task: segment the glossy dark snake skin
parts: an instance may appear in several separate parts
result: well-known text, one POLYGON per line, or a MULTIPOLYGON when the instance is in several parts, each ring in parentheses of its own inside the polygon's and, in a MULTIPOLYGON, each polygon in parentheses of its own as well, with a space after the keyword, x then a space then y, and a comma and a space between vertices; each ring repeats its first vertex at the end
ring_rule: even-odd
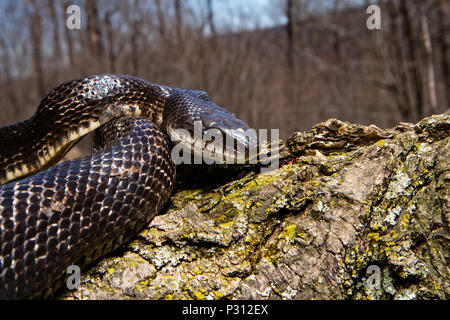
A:
MULTIPOLYGON (((204 129, 216 128, 225 134, 231 129, 247 130, 247 125, 229 112, 212 103, 205 92, 156 85, 135 77, 119 75, 99 75, 63 83, 50 91, 43 99, 33 117, 20 123, 0 128, 0 184, 0 237, 0 299, 49 298, 65 281, 67 267, 73 264, 83 267, 130 240, 167 202, 173 189, 176 169, 172 159, 169 138, 173 139, 174 128, 192 129, 194 121, 201 121, 204 129), (55 165, 82 136, 98 128, 94 140, 95 154, 55 165)), ((239 142, 241 138, 239 134, 232 137, 239 142)))

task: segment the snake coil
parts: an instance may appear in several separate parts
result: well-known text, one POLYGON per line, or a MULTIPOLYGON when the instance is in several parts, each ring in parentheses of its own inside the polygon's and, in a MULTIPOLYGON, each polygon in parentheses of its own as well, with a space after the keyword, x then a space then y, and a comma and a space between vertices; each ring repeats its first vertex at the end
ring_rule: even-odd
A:
MULTIPOLYGON (((97 75, 63 83, 50 91, 43 99, 33 117, 22 122, 0 128, 0 222, 0 299, 49 298, 64 282, 67 267, 74 264, 83 267, 130 240, 168 201, 174 186, 176 167, 171 158, 171 147, 167 137, 173 140, 175 130, 181 128, 192 131, 194 121, 201 121, 203 129, 216 128, 225 134, 237 129, 241 132, 249 127, 228 111, 212 103, 205 92, 157 85, 135 77, 120 75, 97 75), (55 165, 78 140, 95 129, 94 143, 95 152, 91 155, 55 165)), ((233 134, 234 139, 245 144, 240 135, 233 134)))

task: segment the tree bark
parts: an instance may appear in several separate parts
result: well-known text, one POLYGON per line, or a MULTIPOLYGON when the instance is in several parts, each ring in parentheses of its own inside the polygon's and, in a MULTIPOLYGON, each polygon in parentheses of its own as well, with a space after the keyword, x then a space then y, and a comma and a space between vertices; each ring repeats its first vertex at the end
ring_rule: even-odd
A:
POLYGON ((105 24, 106 37, 108 42, 107 46, 109 62, 109 68, 111 73, 116 73, 116 67, 117 53, 115 49, 114 42, 114 33, 111 21, 111 17, 113 13, 112 11, 107 11, 105 14, 105 19, 104 26, 105 24))
MULTIPOLYGON (((133 75, 138 76, 139 74, 139 54, 140 32, 140 26, 142 22, 142 19, 135 16, 135 13, 130 10, 130 15, 131 15, 129 23, 131 30, 130 38, 131 44, 131 69, 133 75)), ((139 4, 137 0, 133 0, 133 6, 134 10, 139 10, 139 4)))
POLYGON ((203 169, 204 184, 179 186, 165 212, 157 217, 125 248, 103 260, 83 274, 81 289, 60 295, 65 299, 349 299, 448 299, 450 295, 450 225, 450 115, 439 115, 424 119, 416 124, 402 123, 392 129, 382 130, 372 125, 367 127, 332 119, 317 125, 307 132, 296 132, 281 148, 282 167, 262 173, 256 168, 227 167, 222 176, 217 169, 203 169), (374 273, 379 281, 372 282, 374 273))
POLYGON ((101 42, 101 38, 99 20, 97 4, 97 0, 87 0, 87 12, 88 24, 87 31, 89 50, 93 56, 98 57, 103 57, 103 47, 101 42))
MULTIPOLYGON (((413 98, 408 65, 409 61, 404 43, 401 28, 401 21, 399 15, 398 4, 393 1, 387 3, 389 18, 389 31, 384 31, 384 38, 389 40, 384 44, 388 46, 388 53, 391 53, 394 58, 390 60, 388 56, 383 56, 383 66, 385 67, 386 73, 393 73, 393 90, 395 98, 397 102, 397 108, 402 118, 408 121, 414 119, 414 110, 411 110, 413 105, 413 98)), ((382 41, 380 45, 384 45, 382 41)))
POLYGON ((400 0, 399 10, 403 20, 403 27, 408 49, 407 51, 409 57, 407 61, 412 74, 413 90, 416 117, 419 119, 424 116, 424 104, 422 80, 423 76, 421 71, 419 51, 421 46, 416 36, 417 31, 414 24, 414 19, 411 11, 412 6, 408 2, 408 0, 400 0))
POLYGON ((162 7, 161 0, 154 0, 156 7, 157 12, 158 28, 159 34, 161 38, 161 39, 165 39, 166 35, 166 19, 164 13, 164 11, 162 7))
POLYGON ((295 69, 294 66, 295 61, 294 60, 294 30, 295 24, 294 17, 294 0, 287 0, 286 7, 286 16, 287 20, 286 29, 286 35, 287 43, 286 52, 287 62, 288 66, 292 73, 295 69))
POLYGON ((183 42, 182 36, 183 38, 183 28, 182 7, 182 2, 179 0, 174 0, 175 20, 175 26, 176 38, 179 45, 183 42))
MULTIPOLYGON (((72 68, 74 67, 75 63, 74 41, 72 34, 72 33, 77 32, 66 27, 64 27, 65 33, 66 43, 67 47, 67 51, 69 67, 72 68)), ((65 0, 64 5, 64 13, 67 8, 67 7, 71 5, 70 1, 65 0)))
POLYGON ((428 26, 428 20, 426 14, 425 7, 425 3, 419 4, 420 8, 420 17, 422 33, 422 38, 423 46, 425 54, 425 66, 427 73, 427 83, 430 108, 431 113, 437 113, 437 104, 436 85, 434 71, 432 46, 430 38, 430 34, 428 26))
POLYGON ((47 5, 49 12, 50 18, 52 22, 53 30, 53 57, 54 61, 61 61, 62 57, 61 42, 60 42, 58 18, 57 13, 57 6, 59 6, 59 2, 51 0, 47 0, 47 5))
POLYGON ((31 36, 32 52, 32 58, 34 77, 35 77, 38 90, 38 96, 42 97, 46 92, 44 83, 44 79, 42 63, 41 37, 42 33, 40 7, 36 0, 32 0, 31 2, 33 10, 32 14, 31 25, 30 24, 31 29, 30 32, 31 36))
POLYGON ((16 91, 14 90, 15 86, 15 80, 11 71, 11 57, 9 52, 8 47, 4 40, 0 37, 0 50, 1 54, 0 55, 2 66, 2 77, 3 75, 8 101, 11 105, 10 110, 4 110, 5 113, 9 115, 12 119, 19 119, 21 115, 20 113, 21 107, 16 91))
POLYGON ((207 0, 207 18, 208 24, 211 34, 212 38, 215 39, 216 34, 216 30, 214 20, 214 19, 213 0, 207 0))
POLYGON ((446 0, 442 0, 439 2, 438 17, 438 41, 440 49, 440 58, 444 89, 444 105, 446 105, 446 108, 450 108, 450 61, 449 63, 450 55, 450 38, 448 30, 450 27, 449 19, 450 21, 450 11, 448 3, 446 0))

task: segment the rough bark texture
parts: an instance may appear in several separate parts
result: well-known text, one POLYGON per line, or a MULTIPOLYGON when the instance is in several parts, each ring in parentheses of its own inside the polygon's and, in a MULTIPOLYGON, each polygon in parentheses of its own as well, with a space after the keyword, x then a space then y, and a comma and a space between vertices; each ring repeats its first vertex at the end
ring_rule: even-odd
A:
POLYGON ((450 295, 449 243, 450 197, 450 115, 439 115, 424 119, 415 125, 403 123, 392 129, 382 130, 374 126, 364 126, 333 120, 318 124, 311 131, 295 133, 287 142, 283 155, 284 164, 279 169, 263 173, 248 169, 236 175, 236 179, 223 184, 192 189, 180 188, 173 196, 167 211, 155 218, 126 248, 104 259, 83 274, 81 289, 63 293, 59 298, 72 299, 361 299, 448 299, 450 295), (380 285, 368 285, 371 274, 366 272, 370 266, 378 266, 380 271, 380 285))

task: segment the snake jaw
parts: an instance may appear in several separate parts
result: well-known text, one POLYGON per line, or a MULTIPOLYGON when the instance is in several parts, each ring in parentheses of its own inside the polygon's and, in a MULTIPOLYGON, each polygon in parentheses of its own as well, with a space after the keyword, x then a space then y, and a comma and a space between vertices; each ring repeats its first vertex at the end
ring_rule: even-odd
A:
POLYGON ((250 155, 256 152, 257 147, 255 131, 247 128, 230 129, 218 126, 215 122, 212 127, 206 127, 202 121, 196 121, 193 130, 178 128, 174 128, 169 125, 166 129, 168 134, 172 142, 178 146, 178 149, 182 149, 195 157, 201 157, 204 163, 209 164, 215 163, 219 164, 224 163, 230 164, 237 163, 243 164, 248 162, 250 155))

